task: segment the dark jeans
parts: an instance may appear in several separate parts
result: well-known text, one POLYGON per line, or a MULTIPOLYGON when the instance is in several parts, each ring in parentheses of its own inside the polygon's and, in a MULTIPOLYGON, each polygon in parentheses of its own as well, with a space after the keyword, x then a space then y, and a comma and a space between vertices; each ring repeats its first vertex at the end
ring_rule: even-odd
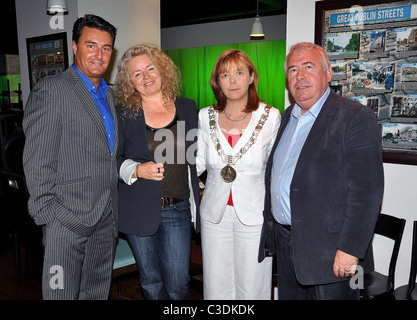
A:
POLYGON ((188 199, 179 203, 166 207, 161 210, 161 222, 158 230, 154 235, 148 236, 143 236, 129 235, 127 236, 138 267, 140 283, 146 300, 190 300, 189 281, 189 271, 191 248, 191 219, 190 204, 188 199))
MULTIPOLYGON (((281 300, 359 300, 359 289, 351 289, 349 282, 350 278, 344 281, 320 285, 306 286, 299 283, 296 278, 292 256, 292 250, 291 231, 286 229, 279 224, 275 222, 275 235, 276 241, 277 263, 278 285, 278 299, 281 300)), ((318 270, 312 270, 312 272, 321 272, 318 270)))

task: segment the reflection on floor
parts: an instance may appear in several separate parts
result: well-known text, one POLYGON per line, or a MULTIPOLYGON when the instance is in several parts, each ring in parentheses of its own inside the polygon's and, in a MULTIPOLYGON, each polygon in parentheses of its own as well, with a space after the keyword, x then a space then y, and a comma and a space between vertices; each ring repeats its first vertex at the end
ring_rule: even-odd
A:
MULTIPOLYGON (((16 267, 15 258, 13 247, 13 242, 10 236, 7 232, 0 232, 0 300, 42 300, 41 289, 41 283, 42 261, 39 257, 32 256, 28 254, 26 257, 25 269, 22 286, 19 293, 18 278, 18 271, 16 267)), ((143 300, 143 297, 140 286, 137 272, 131 274, 125 275, 113 281, 112 283, 109 300, 143 300)), ((190 272, 191 274, 191 281, 190 285, 191 293, 191 300, 202 300, 202 275, 201 248, 198 234, 193 234, 190 272)))

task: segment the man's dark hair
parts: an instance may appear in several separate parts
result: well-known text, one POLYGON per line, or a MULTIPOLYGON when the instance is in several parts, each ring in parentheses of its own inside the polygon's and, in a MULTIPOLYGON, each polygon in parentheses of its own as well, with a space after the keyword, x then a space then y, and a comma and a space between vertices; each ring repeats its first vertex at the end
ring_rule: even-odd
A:
POLYGON ((114 26, 104 19, 98 16, 91 14, 87 14, 83 16, 85 17, 81 17, 76 20, 73 27, 72 39, 77 45, 83 29, 85 26, 98 29, 99 30, 108 32, 111 36, 114 46, 117 30, 114 26))

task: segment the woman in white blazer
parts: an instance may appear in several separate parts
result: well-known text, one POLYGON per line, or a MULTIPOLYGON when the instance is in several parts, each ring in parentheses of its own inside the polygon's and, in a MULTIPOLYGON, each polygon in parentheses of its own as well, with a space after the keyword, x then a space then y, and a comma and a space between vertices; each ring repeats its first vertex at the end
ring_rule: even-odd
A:
POLYGON ((215 63, 210 80, 217 104, 202 109, 199 114, 199 126, 197 156, 197 170, 199 176, 207 169, 207 178, 200 208, 204 285, 204 299, 217 300, 271 299, 272 263, 271 257, 258 264, 258 250, 263 221, 263 213, 265 189, 264 182, 265 167, 280 123, 280 114, 278 110, 261 102, 257 92, 258 76, 255 66, 244 52, 232 49, 224 52, 215 63))

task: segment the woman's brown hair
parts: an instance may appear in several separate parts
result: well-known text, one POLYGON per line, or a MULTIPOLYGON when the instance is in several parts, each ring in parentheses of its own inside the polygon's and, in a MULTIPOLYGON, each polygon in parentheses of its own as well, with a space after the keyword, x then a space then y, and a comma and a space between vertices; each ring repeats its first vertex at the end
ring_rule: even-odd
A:
POLYGON ((215 64, 211 75, 210 82, 217 104, 213 107, 220 112, 226 108, 227 100, 221 89, 219 82, 220 81, 219 76, 230 71, 232 66, 235 66, 239 69, 245 66, 249 71, 250 76, 253 76, 253 82, 249 85, 248 92, 248 100, 244 111, 248 113, 257 110, 261 101, 258 95, 257 90, 258 80, 259 82, 258 74, 255 66, 246 53, 240 50, 230 49, 222 53, 217 60, 215 64))

